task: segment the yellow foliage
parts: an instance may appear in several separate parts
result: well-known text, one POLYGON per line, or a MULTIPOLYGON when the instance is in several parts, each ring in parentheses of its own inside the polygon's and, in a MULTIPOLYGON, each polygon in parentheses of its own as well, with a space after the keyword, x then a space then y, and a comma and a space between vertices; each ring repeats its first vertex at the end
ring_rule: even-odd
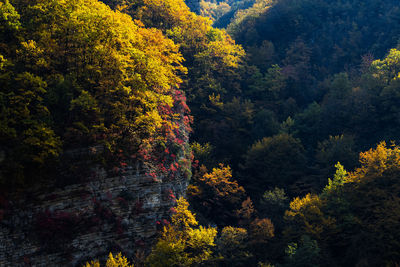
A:
POLYGON ((208 64, 208 68, 218 70, 226 68, 236 68, 241 59, 244 55, 244 51, 241 46, 235 44, 234 40, 223 30, 213 28, 211 20, 197 15, 189 10, 183 0, 143 0, 144 5, 135 12, 134 16, 142 20, 147 26, 154 27, 161 29, 173 40, 180 45, 181 50, 184 55, 190 57, 194 56, 199 61, 208 64))
POLYGON ((388 55, 382 60, 376 60, 372 62, 371 66, 373 71, 373 75, 374 77, 379 79, 386 83, 388 83, 392 81, 393 80, 397 80, 399 76, 400 72, 400 51, 396 49, 391 49, 388 55))
POLYGON ((189 251, 193 251, 197 253, 192 253, 192 262, 198 263, 202 262, 211 258, 212 252, 211 248, 215 246, 214 240, 217 234, 217 229, 212 227, 208 228, 201 226, 197 229, 190 229, 188 232, 189 237, 186 243, 189 251))
POLYGON ((321 233, 326 230, 330 229, 334 226, 335 220, 330 217, 325 215, 322 210, 324 204, 318 195, 311 194, 307 194, 304 198, 296 197, 290 204, 290 209, 285 212, 285 219, 289 221, 293 221, 301 227, 303 231, 319 239, 321 233))
POLYGON ((321 206, 321 201, 318 195, 311 194, 307 194, 304 198, 296 197, 290 204, 290 209, 291 209, 290 213, 293 212, 293 213, 300 212, 305 206, 310 207, 317 208, 321 206))
POLYGON ((228 251, 234 253, 237 248, 243 247, 246 239, 247 239, 248 235, 247 230, 243 228, 236 228, 231 226, 227 226, 222 229, 220 237, 218 241, 218 246, 220 250, 228 251))
POLYGON ((199 180, 206 183, 207 185, 211 187, 218 197, 228 197, 237 198, 236 194, 243 195, 244 191, 243 187, 239 186, 237 182, 232 179, 232 169, 228 166, 225 167, 223 164, 220 164, 219 168, 213 168, 212 173, 207 173, 202 177, 199 180))
POLYGON ((214 228, 206 228, 201 226, 198 228, 192 228, 198 224, 193 214, 188 209, 188 203, 183 197, 177 200, 176 212, 172 217, 172 224, 164 227, 162 235, 153 249, 147 260, 148 266, 189 266, 193 264, 198 264, 211 258, 212 254, 211 248, 215 246, 214 241, 218 231, 214 228))
POLYGON ((385 172, 389 170, 400 170, 400 147, 393 145, 391 147, 387 147, 386 142, 381 142, 375 149, 371 149, 365 152, 360 153, 360 159, 361 167, 356 169, 354 172, 349 173, 348 177, 347 182, 360 182, 366 179, 373 179, 385 172))
MULTIPOLYGON (((132 266, 127 259, 120 253, 118 253, 115 257, 110 253, 107 260, 106 265, 106 267, 134 267, 133 263, 132 266)), ((99 261, 92 261, 90 263, 88 262, 83 266, 85 267, 100 267, 100 265, 99 261)))
POLYGON ((83 266, 85 267, 100 267, 100 265, 99 261, 92 261, 90 263, 88 262, 83 266))
POLYGON ((116 257, 113 257, 112 253, 110 253, 108 259, 106 263, 106 267, 133 267, 133 265, 130 265, 129 261, 119 253, 116 257))
POLYGON ((189 230, 192 226, 196 226, 199 224, 198 223, 191 211, 188 208, 189 204, 186 199, 182 197, 177 200, 177 202, 176 213, 172 216, 171 221, 172 219, 172 226, 178 231, 182 230, 183 231, 189 230))

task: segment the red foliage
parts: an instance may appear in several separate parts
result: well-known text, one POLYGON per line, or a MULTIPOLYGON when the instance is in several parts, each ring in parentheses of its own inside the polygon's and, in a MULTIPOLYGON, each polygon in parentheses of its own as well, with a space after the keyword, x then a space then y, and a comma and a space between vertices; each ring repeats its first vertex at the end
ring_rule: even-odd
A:
POLYGON ((142 213, 144 211, 143 206, 143 202, 138 200, 139 201, 137 201, 134 203, 133 212, 134 215, 138 215, 142 213))
POLYGON ((116 217, 115 216, 111 209, 108 207, 104 205, 95 199, 94 200, 94 212, 98 218, 106 220, 112 220, 116 217))
POLYGON ((52 240, 61 240, 72 239, 74 235, 74 230, 79 221, 78 216, 72 213, 59 211, 57 212, 51 212, 47 209, 45 212, 38 214, 36 220, 35 227, 39 236, 42 241, 46 243, 52 240))
POLYGON ((173 207, 171 207, 170 210, 171 213, 173 214, 177 213, 176 209, 173 207))
POLYGON ((108 200, 111 201, 112 199, 112 193, 111 192, 107 192, 106 195, 108 200))
POLYGON ((155 179, 158 177, 165 177, 168 179, 174 179, 177 175, 179 170, 178 166, 175 162, 177 158, 188 157, 185 150, 185 144, 187 144, 188 138, 188 134, 191 130, 190 125, 192 122, 192 118, 189 114, 190 110, 186 104, 186 98, 181 90, 173 90, 170 94, 174 101, 172 107, 165 105, 158 106, 159 113, 164 120, 161 127, 158 130, 155 138, 149 137, 142 145, 139 150, 139 156, 149 169, 149 176, 155 179))
POLYGON ((138 239, 135 243, 136 246, 143 247, 145 246, 145 242, 141 239, 139 241, 138 239))

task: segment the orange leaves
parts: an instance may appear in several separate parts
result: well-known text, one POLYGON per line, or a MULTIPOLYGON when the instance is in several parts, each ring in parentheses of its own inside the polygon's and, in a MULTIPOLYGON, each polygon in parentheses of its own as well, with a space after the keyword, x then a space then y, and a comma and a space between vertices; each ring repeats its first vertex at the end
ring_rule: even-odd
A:
POLYGON ((256 218, 250 225, 250 233, 252 241, 252 242, 259 243, 265 243, 267 242, 274 237, 274 226, 270 219, 266 218, 262 219, 256 218))
POLYGON ((349 173, 348 182, 361 182, 369 180, 376 178, 380 176, 385 172, 389 171, 400 170, 400 147, 393 144, 389 148, 386 143, 387 142, 382 141, 375 149, 371 149, 365 152, 360 153, 360 159, 361 167, 356 169, 354 172, 349 173))
POLYGON ((213 171, 211 173, 207 173, 199 180, 206 183, 215 192, 217 197, 225 197, 232 196, 232 197, 236 194, 244 194, 244 190, 243 187, 239 186, 237 182, 232 179, 232 172, 229 166, 225 167, 223 164, 219 164, 219 168, 213 168, 213 171))

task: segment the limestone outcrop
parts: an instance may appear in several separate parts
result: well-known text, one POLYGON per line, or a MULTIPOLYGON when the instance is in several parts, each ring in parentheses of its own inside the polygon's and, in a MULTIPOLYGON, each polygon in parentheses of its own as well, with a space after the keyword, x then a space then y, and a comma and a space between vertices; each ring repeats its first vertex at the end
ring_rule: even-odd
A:
POLYGON ((0 220, 0 266, 79 266, 89 259, 104 258, 111 251, 120 251, 128 257, 133 258, 145 252, 155 239, 157 231, 166 223, 171 214, 169 209, 175 204, 175 198, 184 194, 188 181, 184 175, 176 175, 174 179, 168 180, 160 176, 158 180, 146 173, 141 165, 129 164, 117 172, 109 171, 97 167, 92 170, 95 175, 86 182, 59 188, 50 193, 33 190, 21 200, 2 204, 8 208, 3 211, 3 220, 0 220))

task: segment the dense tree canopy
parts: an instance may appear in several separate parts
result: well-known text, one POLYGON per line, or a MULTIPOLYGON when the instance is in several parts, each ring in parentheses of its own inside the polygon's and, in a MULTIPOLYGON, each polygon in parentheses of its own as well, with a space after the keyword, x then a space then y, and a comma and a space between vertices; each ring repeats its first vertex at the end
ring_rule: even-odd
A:
POLYGON ((158 30, 145 28, 125 14, 112 11, 105 4, 94 1, 34 1, 26 2, 14 1, 1 3, 1 14, 3 31, 1 31, 1 72, 0 81, 2 89, 0 94, 1 126, 0 134, 2 159, 1 183, 18 183, 43 177, 45 172, 53 165, 50 160, 56 161, 62 150, 104 144, 106 154, 123 149, 127 156, 137 154, 140 148, 150 140, 162 135, 162 128, 173 129, 180 120, 173 117, 176 89, 181 81, 178 74, 186 70, 181 64, 183 59, 176 45, 158 30), (172 111, 165 112, 161 108, 172 111))
MULTIPOLYGON (((400 10, 396 1, 362 0, 207 0, 201 1, 201 16, 191 12, 183 0, 36 0, 32 1, 6 0, 0 2, 0 220, 4 217, 7 204, 1 195, 34 185, 39 188, 51 181, 59 186, 82 181, 92 165, 99 164, 116 173, 134 161, 141 162, 152 182, 172 181, 178 173, 191 178, 187 193, 188 202, 182 197, 158 225, 157 241, 146 259, 134 265, 170 266, 399 266, 400 212, 399 208, 400 140, 400 75, 399 26, 400 10), (80 164, 68 155, 79 154, 82 149, 88 150, 80 164)), ((128 260, 120 255, 110 254, 109 266, 129 266, 128 260)), ((95 260, 87 266, 99 266, 95 260)))

